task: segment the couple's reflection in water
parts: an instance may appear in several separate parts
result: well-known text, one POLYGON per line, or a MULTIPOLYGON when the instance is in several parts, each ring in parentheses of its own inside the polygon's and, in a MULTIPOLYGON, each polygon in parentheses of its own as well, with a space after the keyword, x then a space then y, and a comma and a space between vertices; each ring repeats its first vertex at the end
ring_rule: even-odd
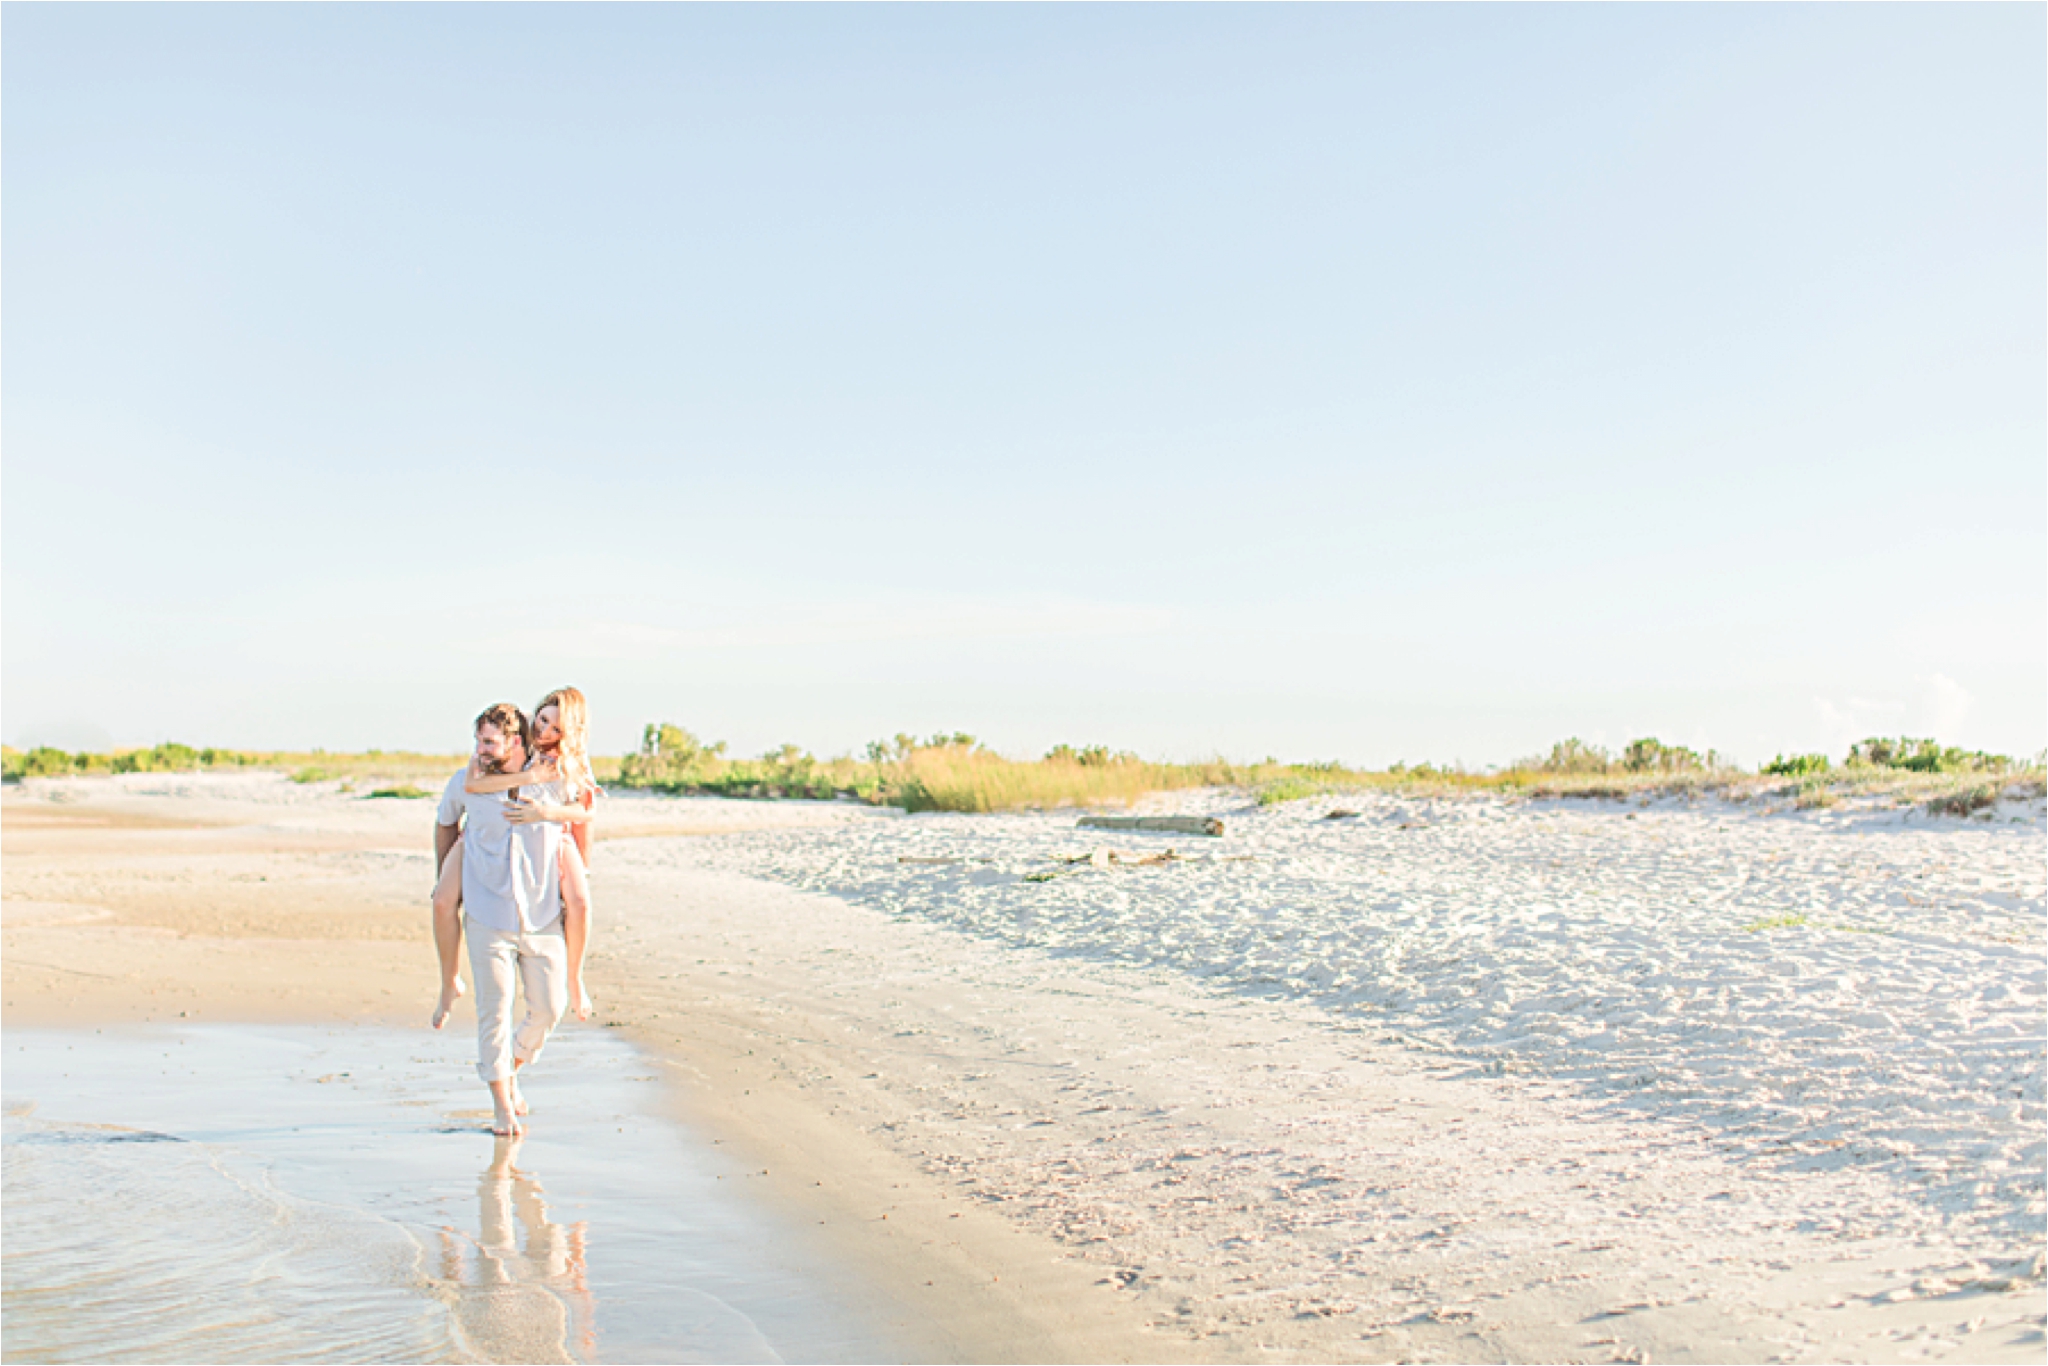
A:
POLYGON ((441 1229, 440 1283, 450 1296, 462 1334, 472 1352, 488 1361, 594 1361, 597 1341, 594 1298, 589 1289, 587 1264, 588 1222, 560 1224, 552 1220, 538 1176, 515 1165, 523 1137, 496 1138, 492 1160, 478 1180, 478 1233, 474 1236, 450 1226, 441 1229))

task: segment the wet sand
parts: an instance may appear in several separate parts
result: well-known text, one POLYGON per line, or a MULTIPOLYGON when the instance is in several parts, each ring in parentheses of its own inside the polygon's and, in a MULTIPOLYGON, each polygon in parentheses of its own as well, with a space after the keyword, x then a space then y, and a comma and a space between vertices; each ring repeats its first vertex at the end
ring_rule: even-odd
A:
MULTIPOLYGON (((443 1036, 427 1030, 434 960, 422 903, 431 881, 431 802, 354 800, 332 788, 313 792, 270 777, 65 784, 56 793, 7 790, 0 818, 5 871, 0 990, 7 1032, 61 1030, 74 1047, 92 1029, 210 1025, 344 1025, 415 1031, 423 1045, 446 1053, 449 1084, 475 1088, 471 1141, 487 1145, 485 1095, 472 1070, 473 1016, 466 1001, 443 1036)), ((1140 1316, 1093 1299, 1087 1274, 1064 1264, 1058 1246, 987 1211, 949 1209, 914 1161, 875 1143, 851 1120, 761 1129, 743 1072, 701 1068, 697 1086, 662 1052, 658 1104, 680 1142, 738 1160, 749 1202, 780 1228, 803 1230, 810 1274, 860 1310, 872 1332, 840 1335, 832 1352, 798 1352, 789 1359, 983 1361, 1152 1359, 1158 1351, 1140 1316), (776 1163, 799 1128, 817 1137, 816 1161, 776 1163)), ((592 961, 591 982, 605 1010, 590 1026, 567 1025, 528 1083, 537 1107, 581 1032, 649 1043, 642 1026, 662 1012, 637 1000, 621 937, 632 907, 599 902, 616 936, 592 961)), ((814 808, 615 802, 609 836, 690 835, 817 819, 814 808)), ((657 1355, 637 1359, 691 1359, 694 1330, 682 1314, 657 1355)), ((540 1360, 524 1347, 478 1359, 540 1360)), ((551 1121, 537 1113, 529 1150, 551 1121)), ((13 1102, 19 1074, 9 1068, 5 1090, 13 1102)))
MULTIPOLYGON (((1321 1006, 1206 987, 1183 974, 976 935, 734 872, 751 841, 856 845, 889 816, 828 806, 621 801, 595 866, 599 921, 590 974, 603 1019, 655 1059, 677 1121, 764 1172, 749 1193, 875 1286, 912 1356, 968 1360, 2038 1360, 2044 1338, 2039 1238, 1996 1243, 1890 1198, 1865 1169, 1751 1163, 1698 1129, 1595 1102, 1565 1081, 1476 1070, 1471 1061, 1334 1020, 1321 1006)), ((195 781, 170 792, 78 784, 69 803, 10 791, 6 811, 5 1021, 419 1019, 432 972, 422 913, 430 805, 307 796, 286 808, 195 781)))
POLYGON ((216 1025, 9 1031, 6 1045, 8 1270, 4 1302, 7 1360, 378 1360, 659 1361, 898 1360, 904 1350, 833 1260, 744 1189, 758 1174, 718 1146, 695 1142, 659 1113, 648 1059, 610 1030, 583 1031, 555 1042, 531 1135, 509 1141, 482 1134, 463 1041, 380 1026, 216 1025))

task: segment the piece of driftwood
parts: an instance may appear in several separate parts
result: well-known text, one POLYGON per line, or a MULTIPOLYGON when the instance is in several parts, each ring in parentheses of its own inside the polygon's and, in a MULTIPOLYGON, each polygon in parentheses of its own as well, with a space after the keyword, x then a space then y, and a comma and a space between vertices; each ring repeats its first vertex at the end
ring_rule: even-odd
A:
POLYGON ((1065 866, 1056 869, 1026 874, 1023 881, 1037 883, 1047 882, 1088 869, 1108 869, 1114 867, 1156 866, 1185 861, 1173 848, 1149 855, 1126 853, 1105 847, 1099 847, 1086 854, 1058 857, 1054 860, 1065 866))
POLYGON ((1022 880, 1028 883, 1046 883, 1089 871, 1162 866, 1181 864, 1214 864, 1258 861, 1257 855, 1187 857, 1172 847, 1154 854, 1141 854, 1118 851, 1107 847, 1099 847, 1085 854, 1053 857, 1057 868, 1025 874, 1022 880))
POLYGON ((1216 817, 1140 817, 1084 816, 1077 823, 1083 828, 1164 832, 1219 837, 1224 834, 1224 822, 1216 817))
POLYGON ((1111 865, 1140 866, 1182 861, 1181 856, 1172 848, 1152 854, 1128 853, 1103 846, 1096 848, 1085 854, 1070 856, 1056 856, 1056 861, 1067 864, 1089 864, 1096 867, 1107 867, 1111 865))
POLYGON ((1345 809, 1333 809, 1319 819, 1326 820, 1335 820, 1352 819, 1361 815, 1357 811, 1345 809))

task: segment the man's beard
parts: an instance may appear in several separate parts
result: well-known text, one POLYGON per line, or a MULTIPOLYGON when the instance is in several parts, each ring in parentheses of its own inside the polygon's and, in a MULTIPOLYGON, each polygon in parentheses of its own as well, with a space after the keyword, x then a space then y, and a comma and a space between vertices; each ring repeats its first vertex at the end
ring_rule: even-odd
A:
POLYGON ((491 775, 500 775, 510 772, 522 771, 524 767, 524 750, 508 752, 505 758, 482 761, 482 772, 491 775), (520 761, 516 766, 507 767, 515 757, 520 761))

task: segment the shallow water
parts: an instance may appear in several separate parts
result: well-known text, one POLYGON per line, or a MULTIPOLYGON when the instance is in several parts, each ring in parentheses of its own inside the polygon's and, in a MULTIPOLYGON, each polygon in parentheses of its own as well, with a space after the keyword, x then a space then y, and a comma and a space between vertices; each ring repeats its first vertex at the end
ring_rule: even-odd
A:
POLYGON ((531 1129, 524 1141, 499 1141, 480 1128, 487 1096, 472 1072, 469 1037, 362 1028, 197 1026, 173 1030, 7 1031, 4 1058, 5 1269, 0 1318, 6 1361, 664 1361, 889 1360, 903 1356, 838 1269, 819 1261, 781 1218, 747 1196, 738 1164, 654 1114, 655 1081, 642 1055, 600 1029, 562 1033, 530 1073, 531 1129))

